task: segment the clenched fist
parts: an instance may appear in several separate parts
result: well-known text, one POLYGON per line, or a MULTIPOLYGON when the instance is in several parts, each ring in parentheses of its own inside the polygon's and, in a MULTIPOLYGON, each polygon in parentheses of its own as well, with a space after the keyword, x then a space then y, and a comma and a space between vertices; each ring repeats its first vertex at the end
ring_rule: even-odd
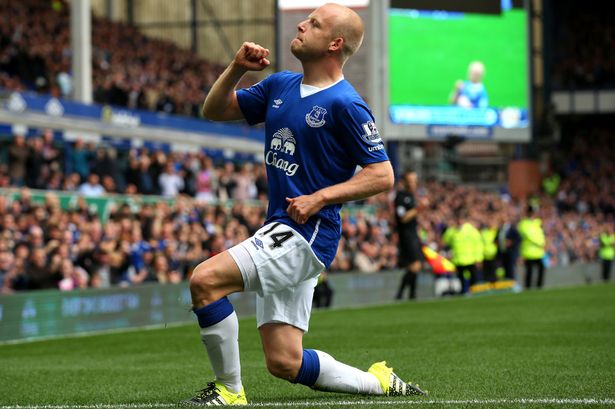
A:
POLYGON ((315 194, 303 195, 293 198, 285 198, 288 204, 287 211, 292 220, 300 224, 306 223, 310 217, 317 213, 325 204, 316 192, 315 194))
POLYGON ((266 58, 271 54, 269 50, 257 44, 250 42, 244 42, 236 54, 234 61, 235 64, 244 68, 250 71, 260 71, 270 65, 270 61, 266 58))

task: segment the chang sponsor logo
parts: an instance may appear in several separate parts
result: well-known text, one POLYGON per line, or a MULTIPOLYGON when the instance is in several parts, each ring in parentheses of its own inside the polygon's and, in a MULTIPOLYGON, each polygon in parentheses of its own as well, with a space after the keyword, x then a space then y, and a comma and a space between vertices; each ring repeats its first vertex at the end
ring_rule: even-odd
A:
POLYGON ((293 162, 288 162, 290 161, 278 157, 277 153, 269 150, 265 156, 265 160, 266 164, 274 167, 284 171, 288 176, 294 176, 299 166, 299 165, 293 162))
POLYGON ((289 128, 282 128, 273 134, 269 147, 270 148, 265 155, 265 163, 283 171, 289 176, 294 176, 299 166, 298 164, 289 160, 284 158, 284 155, 293 157, 295 153, 297 142, 289 128))
POLYGON ((294 155, 296 145, 296 141, 292 133, 289 128, 282 128, 274 133, 270 145, 270 149, 278 151, 280 150, 291 155, 294 155))

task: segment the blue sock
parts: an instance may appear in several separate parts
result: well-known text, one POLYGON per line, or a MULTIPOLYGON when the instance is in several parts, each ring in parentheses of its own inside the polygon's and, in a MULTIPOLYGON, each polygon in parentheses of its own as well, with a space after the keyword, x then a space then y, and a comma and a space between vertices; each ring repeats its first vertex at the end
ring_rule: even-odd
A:
POLYGON ((234 309, 227 297, 224 297, 213 303, 201 308, 192 310, 198 318, 199 326, 202 328, 206 328, 214 325, 220 322, 233 313, 234 309))
POLYGON ((313 350, 307 349, 303 349, 303 355, 302 364, 296 379, 295 379, 294 383, 299 383, 311 387, 315 384, 319 376, 320 372, 320 362, 317 353, 313 350))

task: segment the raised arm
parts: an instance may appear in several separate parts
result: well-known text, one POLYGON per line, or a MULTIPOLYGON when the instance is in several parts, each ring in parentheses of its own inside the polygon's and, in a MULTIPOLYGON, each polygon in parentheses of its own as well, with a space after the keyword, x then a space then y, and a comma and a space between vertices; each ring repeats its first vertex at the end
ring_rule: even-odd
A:
POLYGON ((323 207, 330 204, 343 203, 350 201, 363 199, 391 189, 394 183, 394 176, 390 161, 384 161, 382 162, 372 163, 367 165, 346 182, 330 186, 322 189, 309 195, 304 195, 293 198, 285 198, 289 204, 287 211, 291 218, 296 222, 302 224, 306 222, 310 217, 318 212, 323 207))
POLYGON ((268 61, 269 50, 259 45, 249 42, 244 42, 236 54, 233 60, 213 85, 204 102, 202 109, 203 116, 208 119, 215 121, 225 121, 242 119, 244 117, 237 100, 235 89, 242 76, 248 71, 260 71, 270 65, 269 59, 268 61))

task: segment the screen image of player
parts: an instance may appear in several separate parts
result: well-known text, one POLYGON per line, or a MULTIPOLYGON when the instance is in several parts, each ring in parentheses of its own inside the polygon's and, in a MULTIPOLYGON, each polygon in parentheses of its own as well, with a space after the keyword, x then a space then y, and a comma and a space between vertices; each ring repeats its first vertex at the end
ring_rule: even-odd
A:
POLYGON ((389 16, 389 111, 391 122, 395 124, 410 124, 476 127, 526 128, 529 124, 528 17, 522 1, 494 0, 489 4, 490 8, 460 11, 455 9, 455 1, 424 2, 411 0, 390 3, 389 16), (429 4, 434 8, 436 3, 449 9, 431 10, 410 8, 415 5, 429 4), (403 4, 405 8, 396 8, 396 4, 403 4))

